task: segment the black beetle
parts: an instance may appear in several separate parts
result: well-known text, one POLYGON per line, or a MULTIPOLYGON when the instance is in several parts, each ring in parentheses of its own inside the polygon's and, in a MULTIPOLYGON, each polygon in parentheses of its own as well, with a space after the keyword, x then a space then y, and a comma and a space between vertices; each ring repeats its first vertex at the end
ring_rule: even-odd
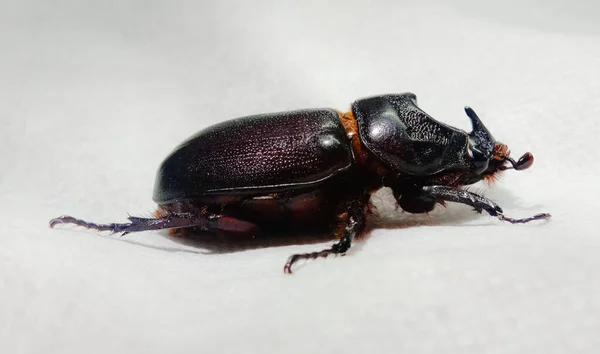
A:
POLYGON ((472 109, 464 107, 473 127, 469 133, 438 122, 419 108, 414 93, 373 96, 355 101, 350 112, 343 113, 330 109, 313 109, 258 115, 235 119, 205 129, 180 145, 166 158, 158 170, 153 199, 159 205, 155 218, 129 217, 129 223, 95 224, 68 216, 61 216, 50 221, 51 228, 60 223, 70 223, 96 230, 128 233, 148 230, 171 229, 187 229, 215 233, 254 235, 260 231, 289 229, 302 230, 323 227, 333 233, 338 242, 320 252, 292 255, 285 264, 284 271, 291 274, 291 266, 298 260, 345 253, 350 247, 353 239, 364 230, 371 194, 384 186, 390 187, 400 207, 409 213, 425 213, 448 201, 471 205, 479 214, 483 211, 504 221, 520 223, 549 218, 550 214, 544 213, 521 219, 505 217, 501 208, 489 199, 460 188, 482 180, 493 180, 497 173, 508 169, 523 170, 533 165, 533 155, 527 152, 517 161, 511 159, 507 146, 495 140, 472 109))

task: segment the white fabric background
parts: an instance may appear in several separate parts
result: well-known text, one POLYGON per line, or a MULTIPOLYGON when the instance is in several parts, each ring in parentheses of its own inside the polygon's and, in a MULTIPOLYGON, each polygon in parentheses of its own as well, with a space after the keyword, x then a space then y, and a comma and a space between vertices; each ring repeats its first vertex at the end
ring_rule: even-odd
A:
POLYGON ((0 353, 371 353, 597 353, 600 342, 600 240, 598 232, 598 118, 600 114, 600 7, 596 1, 472 1, 341 1, 116 1, 3 1, 0 6, 0 200, 0 353), (329 244, 279 246, 216 254, 172 241, 162 233, 141 233, 118 238, 74 228, 48 229, 48 219, 66 213, 97 222, 124 221, 127 214, 144 215, 154 210, 151 195, 156 167, 171 149, 189 135, 216 122, 248 114, 312 107, 347 108, 353 99, 381 93, 415 91, 422 108, 436 118, 466 130, 470 126, 461 106, 472 105, 498 140, 507 143, 517 157, 530 150, 537 159, 530 171, 505 173, 502 181, 484 191, 514 217, 550 211, 552 221, 514 227, 456 205, 436 211, 430 217, 397 213, 387 192, 376 195, 382 219, 366 239, 356 243, 347 256, 305 263, 293 276, 283 276, 282 265, 289 254, 320 249, 329 244))

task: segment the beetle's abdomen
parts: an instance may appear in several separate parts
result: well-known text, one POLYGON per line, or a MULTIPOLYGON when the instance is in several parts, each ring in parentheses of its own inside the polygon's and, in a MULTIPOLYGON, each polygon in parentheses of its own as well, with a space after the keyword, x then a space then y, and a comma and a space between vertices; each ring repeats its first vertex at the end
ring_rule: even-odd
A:
POLYGON ((344 129, 336 112, 328 109, 317 109, 275 113, 239 118, 210 127, 200 132, 181 145, 165 159, 159 169, 154 190, 154 200, 160 204, 212 194, 245 194, 277 192, 305 185, 317 184, 349 168, 352 163, 352 153, 344 129))

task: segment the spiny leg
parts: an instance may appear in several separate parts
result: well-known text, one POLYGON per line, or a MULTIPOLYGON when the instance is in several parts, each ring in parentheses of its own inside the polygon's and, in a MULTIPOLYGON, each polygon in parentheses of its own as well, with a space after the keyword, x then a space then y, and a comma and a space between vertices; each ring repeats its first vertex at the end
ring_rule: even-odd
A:
POLYGON ((109 231, 113 233, 123 233, 123 235, 133 232, 167 229, 194 228, 207 231, 215 230, 236 231, 241 231, 254 228, 254 224, 248 222, 223 215, 204 212, 199 214, 183 213, 172 213, 156 218, 151 218, 129 217, 129 223, 120 223, 98 224, 86 221, 69 216, 63 216, 50 220, 49 225, 52 228, 59 224, 72 224, 90 229, 101 231, 109 231))
POLYGON ((536 220, 547 220, 552 216, 547 213, 541 213, 530 217, 518 219, 504 216, 503 211, 499 206, 492 201, 484 197, 468 191, 444 186, 426 186, 422 188, 423 196, 431 199, 437 201, 441 200, 455 202, 472 206, 479 213, 486 211, 489 215, 494 216, 503 221, 506 221, 514 224, 519 223, 525 223, 536 220))
POLYGON ((352 242, 356 235, 363 231, 366 223, 366 220, 364 212, 364 206, 360 203, 357 202, 348 208, 347 213, 346 224, 342 236, 338 242, 334 244, 329 248, 316 252, 297 254, 290 256, 284 266, 284 273, 291 274, 292 272, 291 267, 298 261, 304 259, 309 259, 324 258, 334 254, 336 255, 345 253, 351 246, 352 242))

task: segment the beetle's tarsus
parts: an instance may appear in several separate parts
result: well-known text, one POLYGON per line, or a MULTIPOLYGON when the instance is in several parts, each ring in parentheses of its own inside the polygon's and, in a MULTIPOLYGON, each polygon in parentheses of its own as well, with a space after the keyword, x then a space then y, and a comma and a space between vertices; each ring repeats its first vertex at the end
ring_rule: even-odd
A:
POLYGON ((121 232, 125 230, 133 224, 127 223, 119 224, 115 223, 107 224, 98 224, 86 221, 66 215, 64 215, 50 220, 49 225, 52 228, 59 224, 72 224, 83 227, 88 229, 92 229, 100 231, 109 231, 113 233, 121 232))
POLYGON ((551 218, 551 214, 547 213, 541 213, 530 217, 518 219, 507 217, 501 214, 497 216, 500 220, 508 222, 513 224, 526 223, 531 222, 529 221, 543 220, 547 220, 551 218))
POLYGON ((83 227, 87 229, 91 229, 99 231, 108 231, 114 234, 121 233, 121 237, 133 232, 167 229, 185 227, 204 227, 207 222, 207 215, 201 215, 193 217, 188 214, 170 214, 159 218, 152 218, 128 217, 130 223, 118 223, 100 224, 84 221, 84 220, 65 215, 50 220, 49 225, 52 228, 59 224, 72 224, 83 227))
POLYGON ((295 254, 289 257, 284 266, 284 273, 288 274, 292 274, 291 267, 298 261, 304 259, 308 260, 309 259, 326 258, 330 255, 344 255, 350 248, 353 240, 356 235, 364 229, 365 224, 364 207, 361 203, 357 202, 350 206, 348 212, 349 215, 346 221, 346 225, 344 233, 338 242, 333 244, 330 248, 321 251, 301 254, 295 254))
POLYGON ((342 255, 349 249, 351 245, 351 241, 350 237, 345 235, 339 242, 332 245, 331 248, 316 252, 307 253, 301 254, 295 254, 289 257, 284 267, 284 273, 288 274, 292 274, 291 266, 299 260, 306 259, 306 260, 310 259, 325 258, 331 255, 342 255))
POLYGON ((197 215, 189 213, 169 213, 157 218, 128 217, 129 223, 96 224, 69 216, 63 216, 50 220, 50 228, 58 224, 72 224, 90 229, 101 231, 108 231, 114 234, 122 233, 121 237, 134 232, 169 229, 192 228, 196 228, 205 231, 214 231, 227 226, 232 231, 248 231, 254 224, 222 215, 204 212, 197 215))

